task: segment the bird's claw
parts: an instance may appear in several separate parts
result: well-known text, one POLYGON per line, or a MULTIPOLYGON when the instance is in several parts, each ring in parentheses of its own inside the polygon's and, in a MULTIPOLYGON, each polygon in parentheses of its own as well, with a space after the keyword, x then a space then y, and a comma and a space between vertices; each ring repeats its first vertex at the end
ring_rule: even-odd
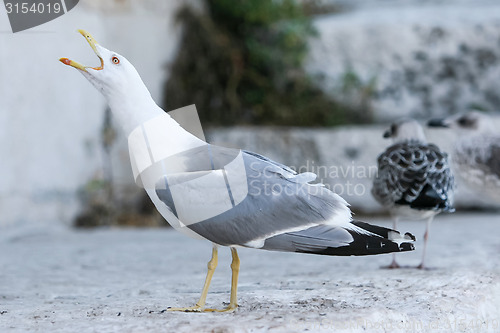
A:
POLYGON ((229 305, 227 308, 223 309, 214 309, 208 308, 210 309, 204 309, 204 312, 225 312, 229 313, 233 312, 237 309, 238 305, 229 305))
POLYGON ((394 260, 390 265, 386 266, 384 266, 381 268, 388 269, 398 269, 402 267, 396 262, 394 260))
POLYGON ((196 306, 186 307, 175 308, 171 307, 167 308, 167 311, 172 312, 174 311, 179 312, 201 312, 204 310, 201 306, 195 305, 196 306))

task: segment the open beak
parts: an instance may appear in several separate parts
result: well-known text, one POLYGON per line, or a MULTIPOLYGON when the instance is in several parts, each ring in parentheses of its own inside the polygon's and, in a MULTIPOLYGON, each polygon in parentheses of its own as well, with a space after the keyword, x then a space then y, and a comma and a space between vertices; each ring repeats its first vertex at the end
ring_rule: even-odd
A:
POLYGON ((85 30, 79 29, 78 32, 83 35, 99 59, 101 64, 99 67, 95 67, 85 66, 75 61, 71 60, 67 58, 61 58, 58 60, 65 64, 86 72, 87 68, 91 68, 95 70, 102 70, 104 65, 104 62, 96 46, 98 44, 92 36, 87 32, 85 30))

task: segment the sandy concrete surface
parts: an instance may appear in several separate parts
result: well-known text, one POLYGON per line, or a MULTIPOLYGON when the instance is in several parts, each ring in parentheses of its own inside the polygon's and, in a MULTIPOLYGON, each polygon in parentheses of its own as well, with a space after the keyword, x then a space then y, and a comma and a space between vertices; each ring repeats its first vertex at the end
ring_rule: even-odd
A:
MULTIPOLYGON (((327 257, 290 253, 282 253, 245 249, 240 250, 241 266, 239 290, 239 309, 233 313, 173 313, 164 311, 169 306, 193 305, 197 301, 205 276, 206 263, 209 259, 211 246, 208 242, 193 240, 170 229, 101 229, 90 231, 25 232, 0 239, 0 332, 314 332, 500 332, 500 219, 498 214, 469 214, 438 215, 431 229, 428 263, 432 269, 424 271, 414 269, 386 270, 379 267, 390 262, 391 255, 364 257, 327 257)), ((206 305, 221 308, 229 299, 230 277, 230 250, 221 247, 219 260, 206 305)), ((398 255, 399 262, 404 265, 418 265, 423 245, 419 239, 416 252, 398 255)), ((402 222, 399 230, 410 231, 421 239, 425 222, 402 222)), ((388 226, 389 222, 383 218, 365 220, 388 226)))

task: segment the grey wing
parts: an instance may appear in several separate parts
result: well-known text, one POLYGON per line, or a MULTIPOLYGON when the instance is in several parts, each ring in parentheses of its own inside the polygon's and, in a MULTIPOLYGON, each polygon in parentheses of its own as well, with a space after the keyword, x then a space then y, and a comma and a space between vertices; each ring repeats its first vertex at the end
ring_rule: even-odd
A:
MULTIPOLYGON (((365 255, 412 250, 414 237, 408 234, 403 237, 396 231, 371 225, 361 222, 352 222, 350 211, 346 202, 340 197, 319 184, 309 184, 312 175, 297 174, 268 159, 256 154, 239 151, 238 154, 232 154, 221 148, 222 159, 226 164, 222 169, 210 170, 193 170, 166 175, 159 180, 156 186, 156 193, 161 202, 167 206, 176 219, 192 232, 218 244, 232 246, 237 245, 283 251, 289 251, 327 255, 365 255), (233 156, 235 160, 229 161, 226 156, 233 156)), ((209 155, 212 160, 219 157, 218 147, 211 146, 209 155)), ((195 154, 187 153, 191 157, 200 157, 200 152, 195 154)), ((188 165, 201 165, 207 163, 195 163, 191 161, 188 165)), ((219 164, 211 162, 213 166, 219 164)))
POLYGON ((245 150, 243 150, 244 153, 252 156, 263 161, 275 166, 278 168, 282 169, 282 173, 287 173, 291 175, 295 175, 298 173, 286 165, 277 162, 257 153, 245 150))
MULTIPOLYGON (((161 201, 165 203, 181 222, 194 232, 215 243, 223 245, 239 245, 261 247, 267 238, 286 232, 303 230, 318 225, 327 224, 350 225, 350 211, 346 202, 340 197, 323 186, 309 184, 307 179, 303 180, 300 175, 282 167, 277 163, 253 153, 241 152, 239 168, 234 169, 210 170, 175 174, 163 178, 157 183, 156 192, 161 201), (221 205, 225 204, 227 209, 214 209, 206 204, 207 200, 221 205), (184 200, 175 200, 179 195, 179 184, 183 184, 181 190, 185 192, 184 200), (183 216, 194 216, 196 210, 202 218, 183 218, 183 216), (188 185, 192 179, 197 181, 197 186, 188 185), (202 210, 211 210, 204 217, 202 210), (203 177, 208 181, 202 182, 203 177)), ((216 157, 218 147, 211 146, 211 154, 216 157)))
POLYGON ((452 204, 452 193, 454 186, 454 179, 448 163, 447 155, 439 150, 436 146, 431 144, 427 145, 412 141, 396 144, 390 147, 378 157, 378 173, 373 185, 372 194, 380 203, 387 207, 391 207, 395 205, 408 205, 413 208, 422 209, 438 208, 444 209, 452 204))

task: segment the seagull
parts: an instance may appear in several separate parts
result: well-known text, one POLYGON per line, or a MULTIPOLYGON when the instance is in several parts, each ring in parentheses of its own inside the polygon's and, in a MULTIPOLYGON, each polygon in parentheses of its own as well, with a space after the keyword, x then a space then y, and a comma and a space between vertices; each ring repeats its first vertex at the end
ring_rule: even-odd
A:
MULTIPOLYGON (((453 212, 453 201, 454 179, 448 163, 447 154, 441 151, 436 145, 427 143, 423 130, 419 123, 412 119, 404 119, 392 124, 389 130, 384 133, 384 138, 392 138, 393 144, 378 156, 378 172, 373 182, 372 194, 377 201, 389 210, 393 218, 393 229, 397 227, 398 220, 402 218, 427 220, 426 229, 424 236, 424 245, 421 265, 416 268, 425 269, 425 257, 430 225, 435 215, 443 211, 448 212, 453 212)), ((386 268, 399 268, 394 253, 392 263, 386 268)))
POLYGON ((237 251, 239 247, 323 255, 369 255, 413 250, 414 237, 408 233, 402 235, 397 231, 353 220, 347 202, 322 184, 312 183, 317 177, 311 172, 298 173, 288 167, 256 153, 212 145, 189 133, 155 103, 135 68, 124 56, 103 47, 86 31, 79 30, 100 60, 100 65, 96 67, 84 66, 72 60, 61 58, 60 62, 75 68, 97 88, 106 98, 114 115, 128 136, 128 143, 133 172, 137 184, 144 188, 161 214, 175 229, 192 237, 208 240, 213 244, 212 253, 200 299, 193 307, 167 308, 171 311, 197 312, 234 311, 237 307, 237 287, 240 263, 237 251), (224 309, 210 309, 205 306, 209 286, 218 261, 218 246, 228 246, 232 254, 232 279, 229 305, 224 309))
POLYGON ((457 133, 459 137, 455 145, 452 160, 456 172, 461 179, 472 189, 483 196, 486 196, 496 203, 500 203, 500 136, 496 130, 492 121, 491 117, 487 114, 476 111, 472 111, 467 113, 456 115, 442 119, 434 119, 429 121, 428 126, 433 127, 444 127, 452 129, 457 133))

